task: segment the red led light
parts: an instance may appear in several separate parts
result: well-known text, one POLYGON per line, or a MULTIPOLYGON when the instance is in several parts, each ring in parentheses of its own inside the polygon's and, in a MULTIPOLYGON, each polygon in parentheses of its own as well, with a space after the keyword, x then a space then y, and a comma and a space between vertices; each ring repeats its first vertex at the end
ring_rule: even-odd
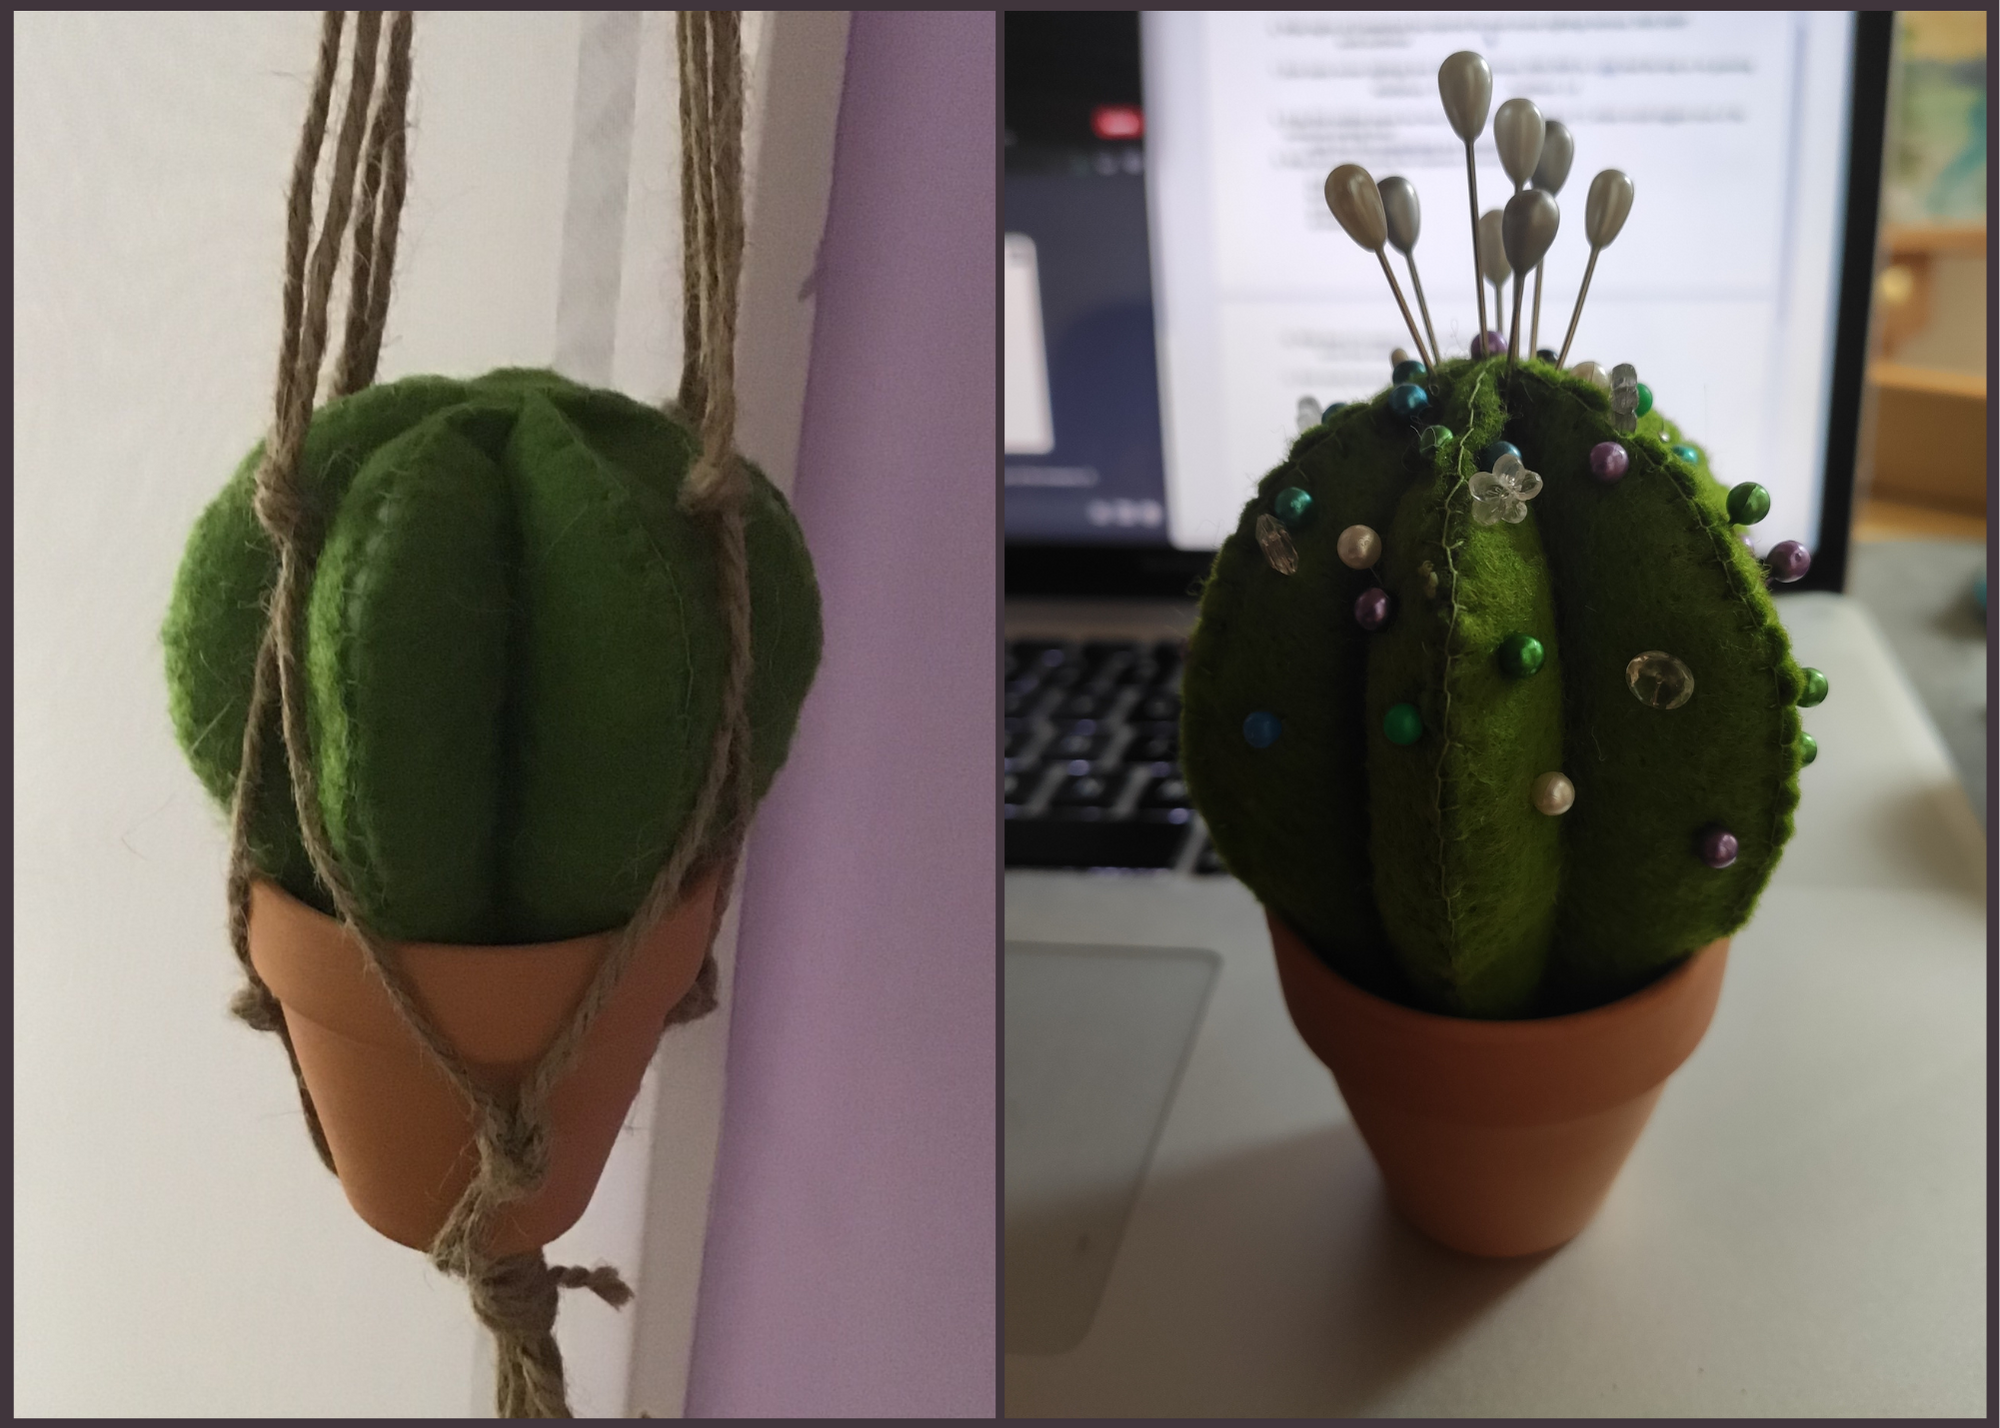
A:
POLYGON ((1105 105, 1094 108, 1092 115, 1092 129, 1097 138, 1104 140, 1135 140, 1143 135, 1143 121, 1140 108, 1129 105, 1105 105))

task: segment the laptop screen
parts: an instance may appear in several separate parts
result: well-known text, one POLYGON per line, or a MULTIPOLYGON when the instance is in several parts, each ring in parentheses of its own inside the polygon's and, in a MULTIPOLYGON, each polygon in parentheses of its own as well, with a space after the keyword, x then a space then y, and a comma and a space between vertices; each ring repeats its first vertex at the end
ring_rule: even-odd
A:
MULTIPOLYGON (((1010 593, 1032 582, 1054 588, 1084 569, 1133 571, 1146 555, 1184 582, 1234 525, 1255 484, 1324 405, 1370 397, 1388 383, 1391 349, 1414 346, 1377 261, 1338 229, 1320 193, 1327 172, 1344 162, 1413 181, 1423 216, 1414 261, 1437 342, 1447 357, 1464 355, 1478 325, 1464 146, 1448 126, 1436 89, 1439 62, 1461 48, 1481 52, 1493 68, 1493 105, 1524 96, 1574 134, 1574 165, 1558 196, 1565 218, 1544 265, 1538 346, 1562 348, 1590 252, 1581 218, 1592 175, 1618 167, 1637 183, 1631 220, 1599 257, 1567 361, 1633 362, 1665 412, 1704 446, 1723 480, 1757 480, 1772 492, 1772 514, 1752 531, 1757 550, 1794 538, 1816 550, 1811 586, 1838 588, 1844 559, 1879 166, 1887 30, 1843 12, 1416 12, 1008 14, 1004 197, 1004 474, 1010 593)), ((1511 193, 1488 125, 1476 149, 1480 209, 1499 208, 1511 193)), ((1532 282, 1523 305, 1522 351, 1531 348, 1532 282)), ((1506 327, 1487 286, 1488 327, 1506 327)), ((1407 297, 1409 267, 1392 252, 1407 297)))

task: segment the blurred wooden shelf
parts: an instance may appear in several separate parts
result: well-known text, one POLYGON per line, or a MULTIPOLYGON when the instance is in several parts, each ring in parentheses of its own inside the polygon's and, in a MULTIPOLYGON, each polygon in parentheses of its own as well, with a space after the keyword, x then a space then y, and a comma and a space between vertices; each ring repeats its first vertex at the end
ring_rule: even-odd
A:
POLYGON ((1877 361, 1869 365, 1868 380, 1876 391, 1871 496, 1889 502, 1958 513, 1984 522, 1987 503, 1987 409, 1985 375, 1877 361))
POLYGON ((1853 523, 1852 538, 1858 542, 1907 539, 1952 539, 1985 542, 1987 520, 1981 515, 1868 497, 1861 501, 1853 523))
POLYGON ((1869 365, 1868 380, 1883 389, 1924 394, 1984 403, 1986 396, 1986 379, 1984 374, 1913 366, 1905 364, 1879 360, 1869 365))
POLYGON ((1943 256, 1982 256, 1987 250, 1987 226, 1983 223, 1946 225, 1884 225, 1881 234, 1881 248, 1893 257, 1912 255, 1943 256))

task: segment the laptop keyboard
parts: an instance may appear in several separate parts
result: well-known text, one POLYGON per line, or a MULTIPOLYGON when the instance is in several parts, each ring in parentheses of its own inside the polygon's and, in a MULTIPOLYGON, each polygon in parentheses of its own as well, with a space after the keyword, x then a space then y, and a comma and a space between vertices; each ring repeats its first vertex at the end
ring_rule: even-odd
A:
POLYGON ((1006 866, 1220 870, 1191 807, 1179 763, 1178 733, 1183 642, 1016 640, 1006 645, 1003 766, 1006 866))

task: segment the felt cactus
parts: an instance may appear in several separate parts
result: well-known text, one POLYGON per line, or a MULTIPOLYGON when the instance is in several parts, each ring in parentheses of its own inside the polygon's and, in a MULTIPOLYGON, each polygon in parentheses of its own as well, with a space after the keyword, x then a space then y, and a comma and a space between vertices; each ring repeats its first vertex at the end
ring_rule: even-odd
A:
POLYGON ((1541 361, 1453 360, 1394 391, 1331 412, 1263 482, 1213 564, 1186 664, 1182 746, 1187 782, 1226 866, 1349 980, 1412 1006, 1470 1017, 1512 1018, 1595 1005, 1623 995, 1746 921, 1791 832, 1801 761, 1810 757, 1797 709, 1823 694, 1823 681, 1794 664, 1759 562, 1738 538, 1727 493, 1670 423, 1649 409, 1630 430, 1601 386, 1541 361), (1492 476, 1498 441, 1518 447, 1529 500, 1492 476), (1693 694, 1675 706, 1674 666, 1627 672, 1635 658, 1662 651, 1692 675, 1693 694), (1379 533, 1379 556, 1369 569, 1347 563, 1359 525, 1379 533))
MULTIPOLYGON (((301 465, 326 536, 313 576, 303 641, 313 753, 327 830, 371 925, 390 937, 462 943, 531 943, 600 932, 629 918, 675 842, 710 758, 726 653, 711 540, 675 499, 700 444, 676 419, 612 392, 587 389, 548 372, 504 370, 473 381, 414 377, 331 402, 314 415, 301 465)), ((258 448, 201 517, 187 547, 164 630, 173 722, 183 750, 210 793, 226 806, 236 783, 252 674, 277 558, 251 507, 258 448)), ((753 671, 749 699, 755 791, 760 797, 784 758, 820 653, 819 597, 800 531, 781 495, 753 470, 745 529, 752 596, 753 671)), ((251 846, 256 865, 298 898, 330 911, 302 847, 281 740, 270 737, 251 846)))

